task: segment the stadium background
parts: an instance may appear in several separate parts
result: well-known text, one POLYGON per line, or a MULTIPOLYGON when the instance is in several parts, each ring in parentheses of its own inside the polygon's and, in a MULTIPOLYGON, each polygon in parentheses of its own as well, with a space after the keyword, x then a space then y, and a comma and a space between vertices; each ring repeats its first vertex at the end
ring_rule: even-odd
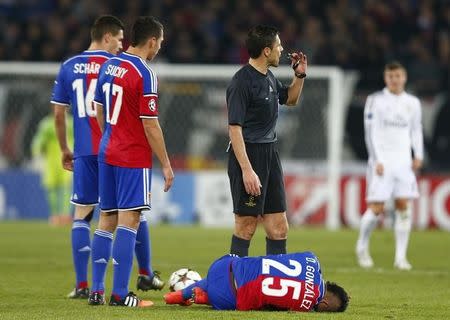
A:
MULTIPOLYGON (((177 171, 174 190, 167 194, 160 192, 161 179, 156 176, 153 182, 153 211, 149 216, 152 223, 164 222, 187 224, 197 222, 207 225, 228 226, 232 224, 231 207, 225 170, 227 137, 224 89, 229 79, 225 76, 191 79, 176 76, 177 70, 209 66, 211 70, 221 65, 234 67, 248 60, 243 44, 248 28, 258 23, 273 24, 279 28, 286 52, 296 49, 306 52, 311 67, 336 66, 347 80, 341 84, 342 90, 351 93, 343 97, 343 124, 339 186, 339 221, 346 225, 356 227, 364 207, 364 164, 366 157, 363 133, 362 111, 367 94, 383 87, 382 70, 385 63, 395 58, 405 64, 409 73, 408 91, 420 96, 422 103, 426 159, 420 186, 422 194, 415 207, 415 225, 419 228, 438 227, 450 231, 450 102, 449 98, 450 38, 450 3, 444 0, 357 1, 353 0, 319 1, 177 1, 171 0, 149 1, 71 1, 42 0, 0 1, 0 26, 4 31, 0 36, 0 138, 0 219, 47 219, 48 211, 45 192, 41 185, 39 170, 41 163, 31 157, 31 141, 36 132, 38 122, 49 112, 49 101, 55 65, 67 57, 86 49, 89 43, 89 27, 98 15, 108 13, 117 15, 129 26, 136 16, 150 14, 158 16, 165 26, 165 43, 154 65, 169 67, 175 75, 166 78, 160 73, 161 119, 173 165, 177 171), (42 72, 29 74, 37 66, 42 72)), ((279 129, 282 157, 286 165, 286 180, 291 224, 324 224, 327 211, 327 164, 329 160, 327 127, 330 81, 325 77, 307 78, 300 107, 293 111, 281 111, 279 129)), ((392 220, 386 219, 385 225, 389 226, 392 220)))

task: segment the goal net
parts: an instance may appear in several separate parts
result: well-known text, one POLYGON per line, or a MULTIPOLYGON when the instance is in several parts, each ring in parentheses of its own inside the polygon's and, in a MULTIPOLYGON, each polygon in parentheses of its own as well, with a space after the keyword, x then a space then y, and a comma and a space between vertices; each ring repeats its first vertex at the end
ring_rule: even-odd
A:
MULTIPOLYGON (((340 224, 339 209, 339 187, 345 108, 353 88, 352 78, 335 67, 309 67, 301 98, 298 107, 280 107, 279 119, 277 129, 280 154, 284 167, 288 200, 288 215, 293 224, 303 223, 312 214, 320 213, 326 226, 332 229, 338 228, 340 224)), ((225 99, 226 87, 239 66, 231 65, 192 65, 156 64, 152 67, 157 72, 159 83, 159 118, 174 168, 204 175, 204 171, 215 169, 222 172, 222 179, 226 179, 226 167, 227 155, 225 151, 228 144, 227 112, 225 99)), ((30 146, 40 120, 50 112, 49 101, 54 80, 60 65, 56 63, 0 63, 0 164, 3 169, 19 168, 26 169, 30 166, 31 153, 30 146)), ((208 219, 219 219, 215 217, 205 217, 203 212, 212 210, 212 199, 218 199, 217 210, 230 211, 229 190, 225 187, 221 194, 212 195, 213 190, 203 190, 200 186, 197 192, 202 194, 193 195, 192 215, 208 224, 208 219)), ((281 82, 288 84, 292 79, 292 69, 287 66, 271 69, 281 82)), ((165 210, 154 198, 153 207, 158 210, 165 210)))

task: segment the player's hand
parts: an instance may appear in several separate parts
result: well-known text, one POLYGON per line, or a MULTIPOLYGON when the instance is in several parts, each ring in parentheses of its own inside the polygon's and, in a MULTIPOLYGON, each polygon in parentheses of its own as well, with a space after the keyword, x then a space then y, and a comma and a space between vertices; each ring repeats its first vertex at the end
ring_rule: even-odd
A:
POLYGON ((384 173, 384 165, 381 163, 377 163, 376 166, 375 170, 377 175, 382 176, 384 173))
POLYGON ((69 171, 73 171, 73 153, 68 149, 62 151, 62 164, 64 169, 69 171))
POLYGON ((262 186, 260 180, 258 176, 254 171, 253 169, 249 169, 247 170, 243 170, 243 181, 246 192, 250 195, 257 196, 261 195, 261 190, 262 186))
POLYGON ((161 168, 163 169, 162 170, 165 182, 164 187, 164 192, 167 192, 171 187, 173 183, 174 179, 174 174, 170 165, 166 167, 161 168))
POLYGON ((300 53, 293 53, 290 55, 291 61, 291 66, 294 68, 294 72, 297 73, 306 73, 307 71, 307 56, 302 52, 298 52, 300 53))
POLYGON ((417 173, 422 167, 423 165, 423 161, 420 159, 413 159, 412 167, 413 171, 417 173))

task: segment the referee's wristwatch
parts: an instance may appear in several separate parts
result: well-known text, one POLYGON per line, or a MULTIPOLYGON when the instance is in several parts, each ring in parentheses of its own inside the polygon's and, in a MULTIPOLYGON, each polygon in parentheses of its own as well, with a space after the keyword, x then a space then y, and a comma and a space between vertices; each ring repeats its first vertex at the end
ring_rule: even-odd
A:
POLYGON ((303 73, 296 72, 294 73, 295 77, 302 79, 306 77, 306 73, 302 72, 303 73))

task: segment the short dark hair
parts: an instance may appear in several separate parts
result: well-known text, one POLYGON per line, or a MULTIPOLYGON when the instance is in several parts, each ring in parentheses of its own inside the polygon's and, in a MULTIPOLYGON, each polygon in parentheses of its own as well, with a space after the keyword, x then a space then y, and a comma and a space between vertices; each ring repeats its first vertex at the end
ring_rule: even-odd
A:
POLYGON ((340 307, 335 311, 338 312, 343 312, 347 309, 349 301, 349 297, 346 291, 340 286, 335 283, 327 281, 326 284, 326 291, 333 293, 341 302, 340 307))
POLYGON ((275 41, 276 36, 279 34, 278 30, 274 27, 262 25, 257 26, 252 28, 248 33, 246 41, 246 45, 250 58, 258 58, 261 54, 262 50, 267 47, 272 48, 275 41))
POLYGON ((400 69, 402 69, 406 71, 405 67, 399 62, 397 61, 393 61, 388 63, 385 65, 384 71, 390 71, 400 69))
POLYGON ((92 41, 100 41, 106 33, 110 33, 114 36, 118 34, 122 30, 124 29, 124 25, 121 20, 114 16, 110 15, 104 15, 97 18, 91 28, 91 37, 92 41))
POLYGON ((131 45, 135 47, 142 45, 151 37, 160 38, 162 34, 163 26, 155 17, 149 16, 144 16, 138 18, 132 26, 131 45))

